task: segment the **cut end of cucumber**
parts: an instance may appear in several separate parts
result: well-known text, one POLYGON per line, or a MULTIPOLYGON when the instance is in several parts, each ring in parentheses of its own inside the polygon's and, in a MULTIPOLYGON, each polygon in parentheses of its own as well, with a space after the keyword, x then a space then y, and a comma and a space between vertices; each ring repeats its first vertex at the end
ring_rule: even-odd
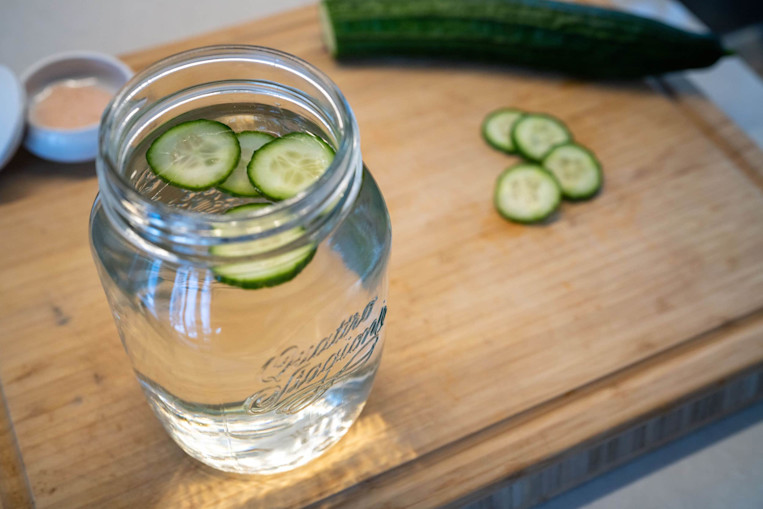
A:
POLYGON ((487 115, 482 124, 482 133, 483 137, 489 145, 496 149, 510 154, 515 152, 515 147, 512 138, 512 131, 514 124, 525 114, 521 111, 513 108, 502 108, 492 112, 487 115))
POLYGON ((564 197, 571 200, 584 200, 592 197, 601 189, 603 177, 600 165, 593 153, 581 146, 573 143, 568 143, 554 147, 543 160, 543 166, 554 175, 560 186, 564 197))
POLYGON ((236 167, 240 159, 240 148, 238 140, 230 127, 217 121, 201 119, 181 123, 169 129, 153 141, 146 154, 147 161, 153 173, 163 181, 185 189, 197 191, 212 188, 227 179, 236 167))
POLYGON ((564 124, 559 120, 549 115, 541 114, 526 114, 515 123, 512 132, 513 143, 519 153, 529 160, 540 162, 549 152, 555 146, 572 141, 572 135, 564 124))
POLYGON ((335 57, 337 56, 337 45, 336 36, 326 2, 322 1, 319 6, 319 18, 323 42, 331 55, 335 57))
POLYGON ((546 220, 557 210, 561 202, 561 191, 554 177, 539 165, 528 163, 520 163, 507 169, 498 177, 495 188, 494 204, 498 212, 504 217, 512 221, 525 224, 536 223, 546 220))
POLYGON ((307 133, 295 132, 276 139, 266 144, 256 151, 248 166, 248 177, 251 182, 262 194, 271 199, 277 201, 290 198, 307 189, 323 175, 330 165, 334 156, 334 151, 326 142, 316 136, 307 133))

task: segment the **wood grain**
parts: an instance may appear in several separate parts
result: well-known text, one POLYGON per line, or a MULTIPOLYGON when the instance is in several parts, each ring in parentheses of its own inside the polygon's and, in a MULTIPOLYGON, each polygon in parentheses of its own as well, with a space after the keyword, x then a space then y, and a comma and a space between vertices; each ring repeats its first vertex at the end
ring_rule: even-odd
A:
POLYGON ((13 430, 13 425, 8 414, 1 386, 0 387, 0 509, 7 509, 27 507, 32 507, 32 500, 27 483, 22 459, 21 459, 13 430))
MULTIPOLYGON (((610 430, 551 459, 537 464, 504 482, 499 489, 491 488, 488 496, 464 505, 465 500, 459 500, 452 506, 467 509, 525 509, 530 508, 635 458, 754 403, 763 401, 763 363, 755 367, 714 384, 688 397, 680 399, 654 413, 644 415, 622 427, 610 430)), ((469 498, 473 500, 480 492, 475 492, 469 498)))
MULTIPOLYGON (((754 315, 697 338, 657 357, 650 359, 531 409, 452 443, 448 446, 336 495, 319 505, 327 507, 354 507, 361 499, 364 507, 384 507, 389 500, 405 500, 405 507, 433 507, 433 501, 462 504, 493 492, 499 487, 527 474, 561 462, 577 451, 586 451, 606 437, 615 435, 681 404, 703 390, 723 383, 717 372, 742 373, 757 366, 763 350, 763 311, 754 315)), ((686 433, 694 423, 688 418, 685 426, 677 427, 675 431, 686 433)), ((748 404, 763 395, 763 390, 750 395, 748 404)), ((727 411, 737 408, 732 400, 727 411)), ((585 471, 587 465, 575 469, 585 471)))
POLYGON ((214 43, 262 44, 294 53, 326 71, 345 93, 361 125, 364 157, 387 199, 393 222, 390 309, 384 360, 366 410, 345 439, 316 462, 287 474, 264 477, 242 477, 215 472, 186 457, 165 434, 145 403, 118 339, 90 257, 87 239, 88 212, 97 189, 91 165, 55 166, 21 153, 0 176, 0 231, 9 248, 0 253, 0 378, 35 503, 40 507, 106 506, 111 507, 293 507, 307 504, 429 507, 460 500, 471 492, 497 486, 517 472, 763 360, 763 326, 757 315, 763 304, 763 194, 748 172, 672 97, 641 84, 595 84, 489 66, 393 61, 347 65, 333 62, 322 48, 315 7, 307 8, 124 57, 135 70, 178 50, 214 43), (479 137, 479 125, 486 112, 503 105, 554 113, 568 124, 579 141, 597 152, 605 168, 605 192, 588 204, 565 204, 557 220, 539 228, 505 223, 491 208, 493 179, 514 159, 490 150, 479 137))
POLYGON ((666 78, 655 84, 675 101, 702 131, 726 153, 728 157, 763 190, 763 153, 749 137, 715 105, 704 98, 698 90, 689 80, 679 75, 673 75, 666 78))

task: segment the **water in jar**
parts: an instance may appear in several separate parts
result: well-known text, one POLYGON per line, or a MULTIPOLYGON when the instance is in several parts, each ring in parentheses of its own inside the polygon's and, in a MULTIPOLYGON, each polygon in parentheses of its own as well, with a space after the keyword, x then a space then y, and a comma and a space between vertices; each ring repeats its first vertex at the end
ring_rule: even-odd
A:
MULTIPOLYGON (((373 178, 364 170, 363 183, 353 209, 342 223, 319 244, 313 260, 292 280, 274 287, 251 290, 219 282, 207 265, 152 257, 150 249, 135 249, 126 238, 109 228, 102 207, 96 206, 92 219, 93 245, 100 262, 98 266, 123 342, 145 394, 164 427, 187 453, 221 470, 250 473, 269 473, 291 469, 316 457, 341 438, 362 409, 381 358, 386 310, 386 266, 389 250, 389 240, 386 210, 373 178)), ((154 176, 144 158, 150 138, 134 150, 123 172, 142 196, 190 211, 220 213, 242 203, 266 202, 263 198, 237 198, 215 189, 192 193, 166 183, 154 176)), ((296 115, 264 105, 233 104, 189 112, 177 121, 205 118, 223 122, 236 131, 262 130, 277 136, 293 131, 310 132, 325 138, 315 125, 296 115)))

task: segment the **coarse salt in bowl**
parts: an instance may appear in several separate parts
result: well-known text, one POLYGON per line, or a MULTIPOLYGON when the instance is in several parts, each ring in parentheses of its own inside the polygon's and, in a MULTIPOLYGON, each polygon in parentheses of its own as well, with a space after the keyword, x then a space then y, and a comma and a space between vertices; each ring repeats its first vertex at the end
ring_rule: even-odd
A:
POLYGON ((101 116, 111 98, 129 79, 133 74, 130 68, 115 57, 95 52, 68 52, 54 55, 39 62, 23 73, 21 79, 28 98, 26 118, 27 128, 24 145, 27 150, 41 158, 59 162, 73 163, 93 160, 97 154, 99 125, 101 116))

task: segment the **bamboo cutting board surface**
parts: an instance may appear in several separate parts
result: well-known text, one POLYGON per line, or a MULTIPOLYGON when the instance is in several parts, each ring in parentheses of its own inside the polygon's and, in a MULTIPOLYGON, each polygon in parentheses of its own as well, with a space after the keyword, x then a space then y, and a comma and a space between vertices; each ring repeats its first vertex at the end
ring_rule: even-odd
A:
POLYGON ((346 437, 319 460, 290 473, 266 477, 233 476, 211 470, 185 456, 166 435, 145 402, 121 346, 88 250, 87 217, 98 187, 90 164, 59 168, 22 153, 0 178, 0 227, 6 248, 0 255, 0 382, 7 409, 0 408, 0 500, 5 508, 32 502, 41 507, 208 507, 328 505, 429 507, 467 499, 552 458, 763 362, 763 196, 758 152, 738 139, 731 143, 720 129, 733 130, 724 119, 712 126, 687 105, 698 98, 671 96, 642 84, 595 84, 497 67, 393 61, 347 65, 335 64, 322 47, 314 6, 125 57, 136 71, 170 53, 206 44, 241 43, 270 46, 301 56, 329 74, 346 95, 360 123, 364 157, 388 202, 394 227, 387 339, 381 368, 365 411, 346 437), (492 208, 492 186, 499 172, 515 160, 485 146, 478 129, 484 115, 500 105, 553 113, 566 122, 578 140, 595 151, 604 165, 605 191, 589 204, 564 204, 559 219, 542 227, 507 224, 492 208))

